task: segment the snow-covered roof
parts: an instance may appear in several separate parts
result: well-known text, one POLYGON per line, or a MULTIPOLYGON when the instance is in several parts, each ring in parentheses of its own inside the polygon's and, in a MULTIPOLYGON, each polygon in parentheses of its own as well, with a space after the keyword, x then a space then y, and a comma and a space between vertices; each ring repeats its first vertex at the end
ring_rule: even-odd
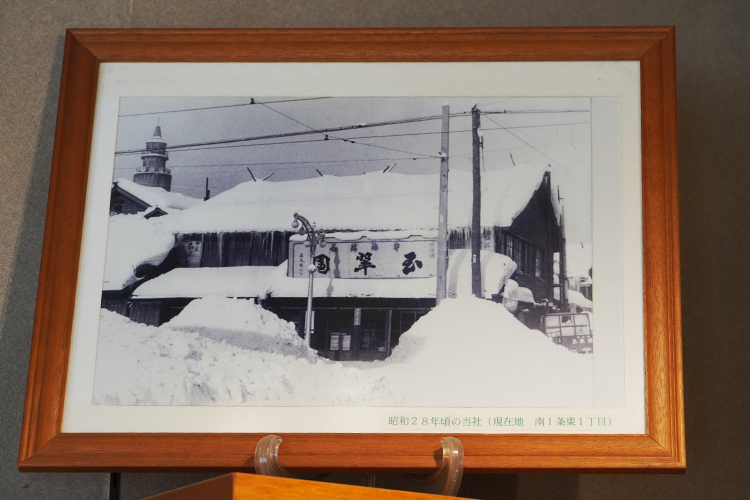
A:
POLYGON ((191 197, 178 193, 173 193, 165 190, 159 187, 154 187, 144 186, 123 178, 118 178, 113 181, 113 186, 117 186, 122 190, 139 199, 149 206, 154 207, 158 207, 167 212, 174 210, 183 210, 194 206, 203 200, 191 197))
POLYGON ((104 291, 121 290, 137 281, 135 274, 137 268, 145 264, 158 265, 164 260, 175 244, 175 236, 170 232, 162 230, 163 225, 159 218, 146 219, 139 214, 119 214, 111 217, 107 235, 107 250, 103 286, 104 291))
MULTIPOLYGON (((217 295, 228 297, 308 297, 308 279, 287 277, 287 262, 277 266, 252 266, 209 268, 178 268, 145 283, 135 290, 133 298, 174 298, 178 297, 195 298, 217 295)), ((426 278, 356 279, 315 279, 314 297, 435 298, 436 277, 426 278)), ((483 251, 481 255, 482 279, 487 299, 497 293, 516 269, 516 264, 505 255, 483 251)), ((471 259, 469 250, 453 250, 449 261, 447 295, 451 297, 471 295, 471 259)))
MULTIPOLYGON (((170 218, 175 233, 289 230, 295 211, 314 222, 324 231, 354 230, 436 229, 438 221, 439 174, 413 175, 377 172, 352 176, 325 176, 301 180, 277 182, 246 182, 170 218)), ((482 174, 482 226, 507 227, 521 213, 542 181, 548 166, 528 164, 482 174)), ((450 226, 455 228, 471 226, 472 176, 470 172, 456 170, 450 172, 448 217, 450 226)))
POLYGON ((227 267, 177 268, 147 282, 136 289, 133 298, 196 298, 217 295, 229 297, 262 297, 266 295, 270 278, 277 270, 277 266, 244 266, 240 267, 227 267))

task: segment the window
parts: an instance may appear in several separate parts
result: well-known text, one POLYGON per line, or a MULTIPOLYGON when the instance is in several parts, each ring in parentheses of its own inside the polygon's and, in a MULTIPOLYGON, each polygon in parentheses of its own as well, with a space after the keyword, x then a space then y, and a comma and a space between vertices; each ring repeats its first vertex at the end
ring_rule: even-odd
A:
POLYGON ((542 272, 543 266, 542 252, 539 248, 535 248, 535 258, 534 273, 535 277, 540 278, 544 277, 542 272))
POLYGON ((513 236, 506 234, 505 237, 505 245, 506 249, 505 254, 513 260, 517 262, 517 258, 514 252, 514 240, 513 236))
POLYGON ((511 234, 503 233, 496 238, 496 251, 510 257, 517 265, 517 271, 527 275, 542 279, 544 276, 544 255, 543 251, 527 241, 511 234))

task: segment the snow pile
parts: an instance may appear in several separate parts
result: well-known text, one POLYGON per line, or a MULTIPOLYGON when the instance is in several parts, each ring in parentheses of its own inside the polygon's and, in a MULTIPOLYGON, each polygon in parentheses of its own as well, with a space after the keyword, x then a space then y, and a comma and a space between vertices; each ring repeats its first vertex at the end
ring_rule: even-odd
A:
POLYGON ((136 269, 143 264, 159 265, 175 245, 175 238, 173 234, 163 230, 163 222, 157 219, 146 219, 138 214, 121 214, 111 216, 108 230, 107 245, 103 290, 120 290, 136 281, 136 269))
MULTIPOLYGON (((505 255, 487 251, 480 251, 481 284, 484 298, 490 298, 505 286, 506 282, 515 271, 517 266, 513 260, 505 255)), ((447 278, 447 296, 452 298, 473 296, 472 290, 471 249, 451 250, 447 278)))
MULTIPOLYGON (((390 392, 384 383, 366 371, 321 359, 305 346, 301 339, 293 340, 286 350, 298 355, 287 355, 277 350, 253 350, 232 345, 227 341, 218 342, 202 335, 209 331, 203 326, 189 331, 174 330, 163 324, 159 328, 131 322, 128 318, 103 309, 101 315, 93 403, 100 405, 246 405, 269 406, 344 406, 361 404, 364 393, 377 394, 381 405, 398 397, 390 392)), ((246 335, 248 345, 260 345, 272 338, 285 339, 289 330, 279 319, 278 324, 283 331, 276 335, 254 331, 258 325, 252 313, 248 313, 245 327, 240 313, 227 323, 220 319, 219 324, 241 326, 245 330, 235 331, 236 336, 246 335)), ((197 317, 204 313, 217 320, 220 312, 201 307, 193 311, 197 317)), ((221 313, 234 307, 221 307, 221 313)))
POLYGON ((160 187, 143 186, 124 178, 118 178, 113 181, 113 185, 115 185, 152 207, 158 207, 168 212, 172 209, 183 210, 191 207, 201 202, 203 200, 184 195, 180 193, 170 192, 160 187))
POLYGON ((499 304, 474 298, 446 299, 405 333, 387 361, 337 363, 317 358, 291 330, 291 326, 249 302, 218 297, 194 301, 195 306, 159 328, 134 323, 117 314, 102 309, 93 403, 109 405, 402 406, 471 407, 592 407, 593 380, 592 357, 574 353, 556 344, 537 331, 527 329, 499 304))
POLYGON ((593 405, 593 372, 592 357, 574 353, 554 343, 539 331, 528 329, 500 304, 471 297, 445 300, 430 313, 421 318, 401 339, 390 359, 391 369, 398 368, 398 374, 391 383, 409 384, 409 405, 485 406, 538 407, 588 407, 593 405))
POLYGON ((593 310, 593 302, 585 297, 583 294, 574 290, 566 290, 567 296, 569 302, 583 309, 593 310))
POLYGON ((303 339, 298 336, 293 324, 284 320, 250 300, 226 298, 218 296, 210 296, 190 302, 181 313, 163 326, 171 329, 196 333, 213 340, 222 341, 241 348, 262 351, 274 354, 292 355, 301 358, 315 359, 316 354, 307 347, 303 339))
MULTIPOLYGON (((172 229, 175 233, 289 230, 295 212, 299 212, 317 223, 318 227, 325 230, 357 230, 436 229, 438 220, 439 192, 439 174, 423 175, 409 175, 397 173, 372 173, 352 176, 325 176, 300 180, 277 182, 248 182, 241 184, 187 210, 174 214, 172 229)), ((525 207, 542 182, 547 165, 525 165, 487 172, 482 175, 483 190, 481 215, 483 226, 508 227, 525 207)), ((455 170, 450 173, 448 215, 450 228, 471 227, 472 176, 470 172, 455 170)))

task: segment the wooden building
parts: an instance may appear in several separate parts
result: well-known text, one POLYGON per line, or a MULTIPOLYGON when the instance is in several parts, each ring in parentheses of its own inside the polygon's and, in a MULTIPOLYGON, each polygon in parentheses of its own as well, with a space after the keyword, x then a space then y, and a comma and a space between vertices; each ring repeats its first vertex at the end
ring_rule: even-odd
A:
MULTIPOLYGON (((244 183, 194 207, 166 217, 176 237, 175 268, 135 289, 130 298, 131 310, 141 311, 134 320, 158 325, 172 318, 191 300, 213 293, 255 300, 284 319, 294 322, 303 336, 307 291, 307 273, 294 274, 310 264, 296 262, 295 239, 291 224, 295 211, 308 217, 339 243, 337 255, 328 253, 329 262, 350 262, 347 275, 316 273, 312 345, 325 357, 342 360, 386 359, 402 333, 435 305, 435 260, 433 251, 431 267, 426 266, 429 243, 436 247, 437 205, 437 175, 376 174, 341 177, 329 176, 296 181, 244 183), (395 274, 365 276, 349 260, 364 252, 391 264, 395 274), (426 257, 420 272, 399 274, 398 265, 408 260, 407 244, 416 238, 428 243, 415 253, 426 257)), ((535 301, 554 301, 554 254, 561 250, 562 232, 550 174, 545 167, 521 166, 485 174, 482 210, 482 261, 490 263, 485 268, 485 298, 500 301, 503 285, 509 277, 532 292, 535 301)), ((463 285, 459 276, 465 277, 466 290, 470 290, 470 174, 459 171, 451 174, 449 200, 449 281, 453 275, 454 296, 463 285)))
POLYGON ((176 193, 169 192, 160 187, 150 187, 141 185, 123 178, 113 180, 111 191, 110 202, 110 215, 125 214, 134 214, 141 213, 147 218, 162 216, 175 211, 190 208, 203 200, 176 193))

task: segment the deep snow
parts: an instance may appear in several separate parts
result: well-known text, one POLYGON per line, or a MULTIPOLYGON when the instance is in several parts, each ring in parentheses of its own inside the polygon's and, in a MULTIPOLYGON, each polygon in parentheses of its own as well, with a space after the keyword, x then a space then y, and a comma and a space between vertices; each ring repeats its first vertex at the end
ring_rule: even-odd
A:
POLYGON ((388 360, 371 362, 333 362, 317 357, 295 333, 293 326, 248 300, 209 297, 192 301, 179 316, 158 328, 135 323, 117 314, 102 309, 95 378, 94 405, 244 405, 267 406, 421 406, 450 407, 592 407, 592 356, 577 354, 555 344, 539 332, 525 327, 499 304, 470 297, 445 300, 406 332, 388 360))
POLYGON ((159 265, 173 248, 175 244, 175 236, 170 232, 163 229, 164 224, 161 218, 146 219, 140 214, 118 214, 110 217, 107 239, 107 249, 103 285, 103 290, 119 290, 137 281, 135 274, 138 266, 146 264, 159 265))

